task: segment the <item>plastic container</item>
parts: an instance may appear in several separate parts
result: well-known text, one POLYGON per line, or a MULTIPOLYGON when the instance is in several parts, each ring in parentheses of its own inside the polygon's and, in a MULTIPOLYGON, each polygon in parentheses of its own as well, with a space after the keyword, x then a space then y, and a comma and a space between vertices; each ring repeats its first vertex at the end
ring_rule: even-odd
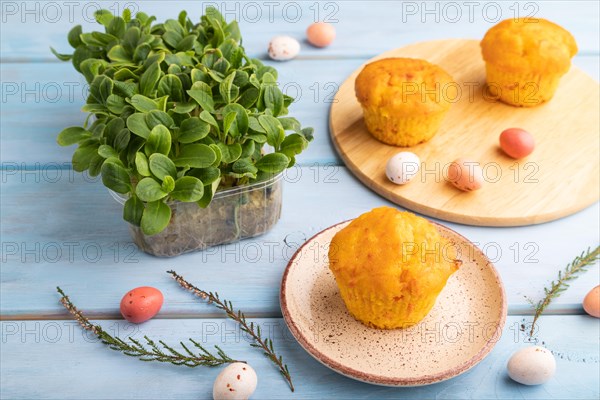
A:
MULTIPOLYGON (((171 222, 162 232, 151 236, 145 235, 139 227, 129 224, 131 236, 135 244, 143 251, 149 254, 160 257, 170 257, 182 254, 261 235, 269 231, 280 218, 282 201, 282 173, 268 180, 248 185, 217 191, 208 207, 202 209, 195 203, 185 203, 176 201, 168 203, 172 211, 171 222)), ((111 191, 112 196, 123 205, 127 198, 111 191)))

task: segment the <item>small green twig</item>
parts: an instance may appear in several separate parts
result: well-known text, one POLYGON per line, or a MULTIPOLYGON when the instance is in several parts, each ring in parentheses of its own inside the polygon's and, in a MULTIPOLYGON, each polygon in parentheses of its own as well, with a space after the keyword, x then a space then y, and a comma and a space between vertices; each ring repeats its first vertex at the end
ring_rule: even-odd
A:
POLYGON ((549 288, 544 288, 545 297, 536 303, 530 299, 527 299, 530 304, 535 308, 535 312, 529 337, 533 336, 537 320, 542 314, 551 302, 552 300, 556 298, 569 287, 568 281, 575 279, 578 274, 586 271, 588 267, 592 265, 598 260, 600 253, 600 246, 592 251, 588 247, 587 251, 583 252, 567 265, 563 271, 559 271, 558 278, 556 281, 552 281, 549 288))
POLYGON ((193 352, 182 342, 179 342, 185 352, 178 351, 161 340, 158 342, 163 348, 159 347, 153 340, 144 335, 145 344, 142 344, 139 340, 129 337, 127 342, 120 338, 111 336, 98 325, 94 325, 85 317, 81 311, 77 309, 60 287, 56 287, 58 292, 61 296, 60 303, 69 311, 84 330, 92 332, 99 338, 101 342, 113 350, 118 351, 128 356, 135 357, 143 361, 151 361, 166 362, 177 365, 182 365, 190 367, 205 366, 213 367, 229 363, 238 362, 225 354, 222 349, 215 345, 218 354, 214 355, 194 340, 190 339, 191 344, 200 352, 197 354, 193 352))
POLYGON ((201 299, 213 304, 219 309, 223 310, 229 318, 235 321, 239 324, 241 330, 251 336, 255 343, 252 343, 251 346, 261 349, 268 358, 278 367, 281 374, 287 381, 292 392, 294 392, 294 388, 289 370, 287 365, 283 363, 282 357, 277 355, 274 348, 272 339, 268 338, 263 339, 261 335, 260 326, 256 325, 256 330, 253 322, 248 323, 244 314, 240 311, 235 311, 232 303, 224 299, 220 299, 218 293, 207 292, 198 288, 185 280, 182 276, 171 270, 166 272, 172 275, 178 284, 183 288, 191 292, 201 299))

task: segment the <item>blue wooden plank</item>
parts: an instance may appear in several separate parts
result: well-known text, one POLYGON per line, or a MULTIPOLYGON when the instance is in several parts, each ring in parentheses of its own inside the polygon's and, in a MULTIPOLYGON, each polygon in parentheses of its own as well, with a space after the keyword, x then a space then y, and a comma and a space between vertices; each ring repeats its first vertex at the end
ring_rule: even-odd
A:
MULTIPOLYGON (((282 34, 291 35, 302 41, 301 57, 361 56, 370 57, 386 50, 422 40, 457 38, 481 38, 488 29, 502 19, 531 15, 549 19, 562 25, 573 33, 583 54, 597 54, 599 49, 598 5, 596 1, 576 1, 566 4, 559 1, 506 1, 466 2, 440 1, 429 4, 422 2, 383 1, 370 1, 368 6, 356 1, 338 1, 250 2, 228 1, 202 2, 203 5, 214 3, 229 19, 239 20, 247 50, 251 55, 265 58, 270 37, 282 34), (316 20, 324 20, 335 24, 338 36, 334 44, 325 50, 317 49, 304 42, 305 28, 316 20)), ((97 28, 92 16, 99 3, 39 2, 18 2, 2 1, 2 33, 0 41, 0 55, 3 61, 45 61, 53 58, 48 49, 50 45, 63 52, 70 50, 65 36, 72 25, 83 24, 85 32, 97 28)), ((187 9, 192 19, 197 20, 202 11, 197 2, 189 1, 178 2, 177 6, 154 0, 141 3, 121 1, 102 5, 120 13, 127 4, 163 19, 175 18, 181 9, 187 9)))
MULTIPOLYGON (((0 159, 4 168, 20 167, 23 163, 27 166, 54 167, 68 167, 73 148, 61 148, 56 143, 56 136, 64 127, 81 124, 85 116, 79 109, 85 102, 87 86, 69 64, 0 64, 0 79, 2 83, 2 117, 0 121, 0 135, 2 143, 0 150, 0 159)), ((341 163, 331 145, 328 128, 328 118, 330 102, 338 87, 366 59, 358 58, 339 60, 297 60, 287 63, 268 63, 277 67, 280 73, 281 88, 287 93, 297 98, 297 102, 291 107, 291 115, 296 116, 304 125, 315 127, 315 139, 307 151, 298 157, 298 163, 309 166, 315 163, 341 163)), ((576 57, 573 63, 598 80, 600 56, 587 57, 576 57)))
MULTIPOLYGON (((69 99, 68 85, 79 80, 69 66, 52 59, 47 46, 68 50, 65 34, 72 25, 94 12, 97 2, 0 2, 0 69, 2 86, 0 211, 1 219, 0 318, 33 319, 1 321, 0 398, 210 398, 212 382, 219 370, 202 370, 143 363, 106 350, 82 336, 75 322, 51 319, 65 317, 53 287, 60 283, 84 310, 103 318, 117 318, 120 295, 138 285, 154 285, 162 290, 167 301, 158 318, 133 331, 122 321, 102 321, 103 327, 124 334, 147 335, 173 343, 193 335, 208 344, 221 344, 232 354, 249 361, 258 371, 260 383, 254 398, 283 398, 291 396, 277 371, 236 333, 234 325, 212 317, 221 316, 176 287, 164 270, 174 268, 202 287, 220 292, 253 316, 279 317, 278 288, 285 263, 298 243, 323 228, 388 202, 365 189, 343 167, 326 167, 324 163, 340 164, 327 137, 327 82, 338 84, 369 56, 416 41, 454 37, 480 37, 494 22, 494 6, 499 3, 503 18, 529 11, 564 25, 576 36, 581 52, 574 62, 599 80, 598 1, 560 2, 491 2, 474 4, 474 21, 470 22, 468 3, 454 2, 335 2, 213 2, 232 18, 240 19, 246 47, 251 54, 265 59, 266 44, 274 34, 288 34, 302 40, 306 26, 318 16, 335 18, 338 38, 332 47, 320 51, 304 43, 299 60, 277 65, 291 95, 297 87, 303 95, 293 112, 303 123, 316 127, 317 139, 300 160, 303 166, 288 173, 282 219, 272 232, 257 239, 168 260, 154 258, 134 251, 118 207, 99 183, 88 183, 68 169, 71 150, 58 148, 53 140, 60 128, 81 122, 81 93, 69 99), (462 17, 452 23, 454 5, 458 6, 462 17), (251 13, 256 5, 261 17, 256 21, 251 13), (301 8, 299 21, 294 20, 296 4, 301 8), (18 61, 42 63, 21 65, 18 61)), ((532 312, 524 296, 539 298, 543 286, 578 252, 599 242, 600 209, 597 204, 573 216, 543 225, 519 228, 484 228, 447 224, 480 245, 496 263, 506 287, 511 315, 499 345, 481 365, 464 375, 442 384, 410 389, 379 388, 346 379, 318 364, 297 345, 279 318, 257 320, 265 330, 274 327, 277 342, 296 380, 298 398, 599 398, 599 321, 585 316, 554 316, 550 314, 582 313, 580 302, 585 292, 600 282, 597 266, 576 281, 549 309, 541 321, 540 338, 559 356, 557 377, 542 387, 525 387, 508 380, 504 367, 512 351, 526 344, 517 326, 532 319, 517 314, 532 312)), ((195 18, 202 12, 197 2, 178 2, 177 7, 158 1, 146 1, 142 8, 163 18, 175 17, 180 8, 187 8, 195 18)), ((122 9, 125 2, 110 2, 103 6, 122 9)))
MULTIPOLYGON (((541 318, 539 338, 557 355, 557 372, 554 378, 542 386, 527 387, 511 381, 507 376, 505 366, 512 352, 527 345, 524 334, 518 330, 523 319, 520 315, 508 318, 502 337, 490 355, 469 372, 448 381, 428 386, 412 388, 389 388, 370 385, 346 378, 326 368, 313 359, 292 338, 283 321, 279 319, 254 320, 267 332, 273 332, 276 347, 289 366, 297 391, 292 394, 277 371, 260 352, 250 347, 233 323, 218 319, 194 320, 152 320, 136 327, 117 321, 101 321, 101 325, 109 332, 141 339, 144 334, 174 345, 191 336, 207 346, 218 344, 231 356, 245 360, 254 367, 258 375, 258 386, 253 398, 262 399, 300 398, 305 399, 341 398, 364 399, 418 399, 427 398, 450 399, 462 398, 487 399, 523 398, 534 399, 591 399, 600 396, 598 381, 600 366, 598 362, 600 325, 597 320, 587 316, 552 316, 541 318)), ((212 382, 220 370, 200 367, 192 369, 156 363, 144 363, 109 350, 89 337, 83 336, 78 326, 72 321, 5 321, 1 322, 2 338, 1 377, 2 397, 14 399, 48 398, 79 399, 131 398, 136 399, 159 398, 212 398, 212 382)), ((73 296, 74 301, 80 302, 80 298, 73 296)))
MULTIPOLYGON (((55 316, 62 311, 54 300, 54 287, 59 284, 78 298, 82 307, 99 315, 116 316, 121 296, 131 288, 144 285, 155 286, 164 292, 168 299, 163 311, 167 316, 188 316, 211 315, 212 308, 197 305, 193 300, 173 287, 165 271, 173 268, 206 289, 219 291, 252 314, 266 316, 279 316, 278 292, 281 275, 293 251, 306 239, 328 226, 352 218, 375 207, 390 203, 365 188, 343 166, 293 168, 285 177, 282 218, 271 232, 261 237, 171 259, 155 258, 136 251, 132 243, 125 223, 121 219, 121 206, 114 201, 99 181, 92 183, 70 170, 2 171, 0 206, 2 221, 0 229, 2 250, 0 313, 6 316, 55 316)), ((600 208, 597 204, 572 216, 547 224, 516 228, 486 228, 447 224, 482 248, 495 263, 505 283, 511 312, 523 313, 531 310, 524 296, 539 297, 544 286, 580 251, 599 242, 600 208)), ((549 312, 582 312, 580 302, 587 291, 599 283, 598 267, 594 267, 555 302, 549 312)))

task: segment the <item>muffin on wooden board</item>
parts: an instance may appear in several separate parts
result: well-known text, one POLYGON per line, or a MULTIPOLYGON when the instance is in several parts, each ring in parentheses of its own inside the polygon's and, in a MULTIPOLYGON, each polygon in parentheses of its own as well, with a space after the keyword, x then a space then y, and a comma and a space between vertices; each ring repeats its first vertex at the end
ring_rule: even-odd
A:
POLYGON ((356 78, 355 85, 356 96, 362 107, 366 126, 370 133, 377 139, 387 144, 398 146, 413 146, 431 139, 437 133, 444 117, 452 104, 446 96, 447 85, 455 85, 451 76, 441 68, 424 60, 408 58, 386 58, 366 65, 356 78))
POLYGON ((488 31, 481 42, 481 48, 486 67, 487 80, 491 93, 498 96, 501 101, 508 104, 521 107, 530 107, 538 105, 550 100, 553 96, 559 84, 561 77, 570 69, 572 57, 577 53, 577 45, 572 35, 565 29, 547 20, 539 18, 521 18, 519 19, 508 19, 500 22, 488 31))
POLYGON ((432 309, 439 294, 445 286, 448 279, 458 268, 461 262, 457 261, 456 248, 442 237, 435 226, 427 220, 408 212, 402 212, 392 207, 379 207, 358 217, 334 236, 329 249, 329 267, 334 276, 342 298, 348 310, 356 319, 369 326, 382 329, 405 328, 420 322, 432 309))

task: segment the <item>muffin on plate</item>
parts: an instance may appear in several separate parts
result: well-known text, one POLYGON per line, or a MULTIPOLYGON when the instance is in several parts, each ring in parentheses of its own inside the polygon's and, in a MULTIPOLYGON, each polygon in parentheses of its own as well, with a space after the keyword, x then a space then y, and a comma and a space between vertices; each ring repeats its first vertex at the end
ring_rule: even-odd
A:
POLYGON ((377 139, 387 144, 406 147, 413 146, 431 139, 437 132, 451 104, 446 95, 447 85, 455 85, 451 76, 441 68, 424 60, 408 58, 386 58, 367 64, 358 75, 355 82, 355 94, 363 110, 365 123, 369 132, 377 139))
POLYGON ((481 42, 482 55, 486 65, 487 81, 491 92, 503 102, 512 105, 522 107, 530 107, 538 105, 550 100, 553 96, 559 84, 560 79, 570 68, 572 58, 577 52, 577 45, 572 35, 565 29, 545 19, 520 18, 503 20, 488 31, 481 42))
POLYGON ((334 276, 342 298, 348 310, 356 319, 369 326, 381 329, 405 328, 420 322, 432 309, 439 294, 445 286, 448 279, 459 267, 461 262, 457 260, 456 247, 442 237, 435 226, 427 220, 408 212, 403 212, 390 207, 380 207, 361 215, 340 231, 333 237, 329 251, 329 267, 334 276))

